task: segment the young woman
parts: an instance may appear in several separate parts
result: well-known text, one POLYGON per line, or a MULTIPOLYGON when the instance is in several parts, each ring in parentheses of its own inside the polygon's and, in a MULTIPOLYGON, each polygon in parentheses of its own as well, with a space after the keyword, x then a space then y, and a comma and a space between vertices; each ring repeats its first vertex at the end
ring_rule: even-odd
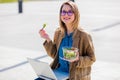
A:
POLYGON ((39 33, 41 37, 45 39, 44 46, 46 50, 48 55, 53 58, 53 62, 51 64, 51 68, 54 70, 61 71, 69 74, 69 80, 90 80, 91 68, 91 66, 95 61, 94 49, 92 41, 90 34, 89 34, 82 29, 80 28, 79 24, 79 20, 80 16, 78 8, 75 3, 71 1, 67 1, 61 5, 59 16, 59 23, 60 27, 56 30, 54 37, 54 40, 52 41, 49 36, 45 31, 46 30, 40 30, 39 33), (78 48, 78 52, 76 52, 77 56, 74 60, 66 60, 59 58, 64 56, 63 55, 62 48, 65 47, 65 46, 78 48))

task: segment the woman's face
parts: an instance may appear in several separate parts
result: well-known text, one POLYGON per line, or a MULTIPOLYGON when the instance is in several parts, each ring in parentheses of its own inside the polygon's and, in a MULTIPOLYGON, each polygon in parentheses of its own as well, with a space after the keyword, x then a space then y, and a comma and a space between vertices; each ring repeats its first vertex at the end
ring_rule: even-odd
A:
POLYGON ((61 14, 60 12, 61 16, 61 20, 67 25, 71 24, 74 20, 75 18, 74 12, 72 10, 70 6, 66 4, 66 6, 65 4, 62 8, 61 14))

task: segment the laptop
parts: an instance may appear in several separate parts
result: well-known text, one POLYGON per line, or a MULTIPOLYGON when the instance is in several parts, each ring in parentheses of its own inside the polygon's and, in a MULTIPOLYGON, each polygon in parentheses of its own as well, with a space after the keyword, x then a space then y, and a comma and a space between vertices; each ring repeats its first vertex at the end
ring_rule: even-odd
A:
POLYGON ((61 72, 56 70, 52 70, 48 63, 36 60, 29 58, 27 58, 28 61, 31 65, 33 69, 37 75, 39 77, 46 80, 66 80, 68 77, 68 73, 61 72))

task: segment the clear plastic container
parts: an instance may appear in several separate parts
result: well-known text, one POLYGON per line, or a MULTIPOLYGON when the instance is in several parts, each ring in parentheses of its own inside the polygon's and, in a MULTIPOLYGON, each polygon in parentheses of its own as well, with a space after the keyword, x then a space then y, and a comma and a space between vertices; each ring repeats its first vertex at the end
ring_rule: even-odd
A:
POLYGON ((75 59, 77 56, 77 54, 76 54, 78 51, 78 49, 74 47, 64 47, 62 48, 63 52, 63 58, 69 60, 75 59))

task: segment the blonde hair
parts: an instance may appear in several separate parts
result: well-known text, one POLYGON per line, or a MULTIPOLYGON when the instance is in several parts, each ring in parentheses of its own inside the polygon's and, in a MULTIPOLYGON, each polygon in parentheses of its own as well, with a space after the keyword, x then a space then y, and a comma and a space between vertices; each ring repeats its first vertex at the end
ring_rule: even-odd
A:
POLYGON ((65 2, 61 5, 59 15, 59 24, 62 31, 63 32, 67 31, 66 30, 66 25, 65 24, 61 19, 61 12, 64 5, 69 5, 74 13, 75 17, 74 21, 72 23, 73 30, 76 30, 74 29, 78 28, 80 19, 80 14, 77 6, 74 2, 70 1, 66 1, 68 2, 65 2))

